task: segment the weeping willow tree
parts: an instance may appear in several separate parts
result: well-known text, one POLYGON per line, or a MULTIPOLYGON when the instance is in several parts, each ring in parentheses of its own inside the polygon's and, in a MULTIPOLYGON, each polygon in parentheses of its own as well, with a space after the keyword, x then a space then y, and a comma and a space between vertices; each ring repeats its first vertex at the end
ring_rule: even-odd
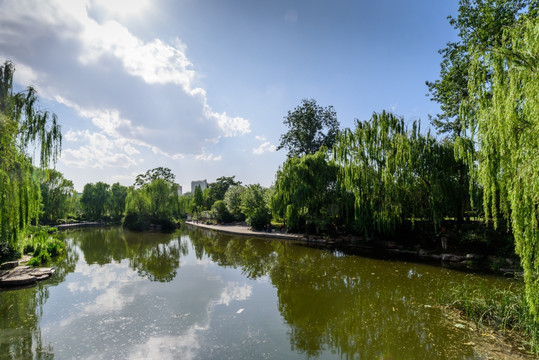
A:
POLYGON ((379 233, 394 232, 398 224, 402 223, 403 213, 404 173, 399 170, 399 164, 404 164, 409 157, 410 150, 406 138, 406 127, 403 119, 385 111, 379 114, 374 113, 370 121, 357 121, 355 130, 346 129, 341 135, 337 144, 333 149, 336 162, 340 165, 340 180, 346 191, 353 193, 354 199, 355 219, 358 231, 366 233, 379 232, 379 233))
POLYGON ((539 93, 539 19, 531 17, 521 19, 515 26, 505 30, 502 44, 488 53, 479 47, 472 50, 473 58, 469 87, 479 106, 479 115, 475 121, 467 122, 469 127, 477 130, 477 138, 479 146, 477 177, 484 187, 483 204, 486 217, 498 226, 500 219, 509 219, 516 245, 516 251, 520 256, 523 269, 527 301, 536 320, 539 321, 539 93))
POLYGON ((55 115, 39 109, 37 92, 31 87, 19 92, 14 92, 13 85, 14 64, 6 61, 0 69, 0 234, 0 242, 6 242, 14 248, 20 236, 32 220, 38 220, 40 204, 40 192, 39 185, 32 175, 33 169, 32 160, 28 151, 39 149, 39 163, 43 167, 56 160, 61 148, 61 132, 55 115))
POLYGON ((289 158, 277 172, 275 186, 271 200, 273 215, 286 221, 288 227, 293 231, 308 231, 312 228, 317 233, 328 231, 337 214, 337 206, 339 202, 337 198, 337 166, 328 160, 328 148, 322 147, 319 151, 311 155, 306 155, 300 158, 296 157, 289 158))
POLYGON ((458 173, 462 163, 454 157, 453 143, 449 141, 440 142, 429 134, 423 135, 418 122, 413 122, 409 130, 403 119, 387 112, 373 115, 370 121, 357 122, 354 132, 348 129, 344 131, 333 151, 334 159, 340 167, 338 180, 344 188, 345 192, 354 194, 355 229, 367 234, 372 233, 393 233, 404 221, 413 223, 420 220, 431 225, 434 231, 438 229, 442 220, 449 217, 456 218, 461 210, 461 194, 467 192, 460 184, 458 173))

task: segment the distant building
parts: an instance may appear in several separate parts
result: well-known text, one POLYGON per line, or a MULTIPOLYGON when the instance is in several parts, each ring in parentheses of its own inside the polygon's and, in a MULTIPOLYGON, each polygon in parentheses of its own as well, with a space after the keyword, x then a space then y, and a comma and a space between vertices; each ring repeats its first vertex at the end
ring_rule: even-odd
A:
POLYGON ((182 196, 182 186, 178 184, 174 184, 177 186, 177 190, 178 196, 182 196))
POLYGON ((192 181, 191 184, 191 193, 193 193, 194 194, 196 186, 200 186, 200 188, 203 192, 208 186, 208 184, 206 179, 202 180, 192 181))

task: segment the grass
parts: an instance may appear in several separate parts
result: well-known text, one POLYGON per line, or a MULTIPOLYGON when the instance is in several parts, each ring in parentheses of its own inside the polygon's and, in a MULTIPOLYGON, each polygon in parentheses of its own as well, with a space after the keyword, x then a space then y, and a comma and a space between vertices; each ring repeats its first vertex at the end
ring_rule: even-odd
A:
POLYGON ((539 356, 539 324, 530 313, 525 298, 523 285, 519 283, 506 289, 501 289, 483 284, 479 285, 466 283, 458 284, 452 283, 445 291, 440 292, 438 300, 441 304, 447 305, 457 310, 476 323, 478 327, 485 326, 501 331, 506 335, 510 335, 509 332, 517 334, 524 338, 530 351, 539 356))

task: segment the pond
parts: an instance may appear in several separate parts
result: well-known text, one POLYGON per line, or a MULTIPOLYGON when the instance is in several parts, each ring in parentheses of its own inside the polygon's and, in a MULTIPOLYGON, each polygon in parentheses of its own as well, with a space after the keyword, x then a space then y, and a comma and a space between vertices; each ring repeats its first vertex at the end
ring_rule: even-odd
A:
POLYGON ((0 358, 75 359, 373 359, 476 359, 481 357, 470 344, 470 332, 447 317, 444 309, 437 305, 436 294, 452 282, 473 282, 502 287, 509 286, 509 279, 475 275, 427 265, 400 261, 388 261, 346 255, 338 251, 311 248, 294 242, 220 235, 206 230, 184 230, 171 234, 135 233, 116 228, 95 228, 61 232, 67 246, 67 255, 52 278, 26 289, 0 291, 0 358))

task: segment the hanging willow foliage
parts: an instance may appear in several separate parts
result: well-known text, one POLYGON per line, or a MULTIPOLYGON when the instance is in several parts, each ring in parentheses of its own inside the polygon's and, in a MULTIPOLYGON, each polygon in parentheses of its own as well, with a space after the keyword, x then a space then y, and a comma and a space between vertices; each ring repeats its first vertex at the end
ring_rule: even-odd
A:
POLYGON ((272 210, 276 218, 284 219, 291 230, 308 232, 312 228, 317 233, 329 231, 331 223, 335 221, 339 201, 336 187, 337 171, 337 166, 328 160, 328 149, 323 147, 315 153, 301 157, 290 157, 277 171, 275 187, 271 200, 272 210))
POLYGON ((355 130, 346 129, 341 135, 337 144, 334 148, 334 159, 340 166, 340 180, 345 190, 354 194, 354 203, 356 226, 358 230, 367 234, 374 232, 393 232, 402 221, 403 213, 402 200, 404 181, 404 173, 398 169, 399 164, 404 164, 409 157, 410 150, 406 138, 406 129, 403 119, 385 111, 379 114, 374 113, 370 121, 366 122, 357 121, 355 130))
POLYGON ((37 220, 40 206, 40 194, 39 185, 32 175, 33 169, 32 162, 26 151, 31 147, 38 147, 40 151, 40 164, 44 166, 57 159, 61 148, 61 136, 60 127, 57 123, 56 116, 38 109, 37 104, 38 97, 36 91, 30 87, 23 92, 13 93, 13 81, 14 67, 11 62, 6 62, 0 69, 0 232, 0 242, 7 242, 14 246, 20 235, 32 220, 37 220))
POLYGON ((421 134, 419 123, 413 122, 410 130, 406 127, 404 120, 390 113, 383 112, 373 115, 370 121, 362 122, 358 121, 354 132, 348 129, 344 131, 333 151, 334 160, 340 165, 339 180, 345 191, 354 195, 355 207, 355 228, 365 233, 393 233, 399 225, 406 221, 414 222, 420 220, 432 224, 434 231, 438 229, 442 220, 447 217, 455 218, 462 211, 461 206, 467 199, 467 183, 461 184, 459 170, 463 164, 454 157, 454 144, 448 141, 440 142, 429 134, 421 134))
POLYGON ((522 19, 517 25, 505 31, 503 44, 489 53, 475 48, 469 88, 479 102, 479 115, 477 121, 477 133, 480 146, 478 176, 484 187, 483 204, 486 216, 494 221, 497 227, 500 217, 510 219, 518 253, 524 270, 524 277, 527 299, 535 319, 539 322, 539 93, 539 23, 538 18, 522 19))

